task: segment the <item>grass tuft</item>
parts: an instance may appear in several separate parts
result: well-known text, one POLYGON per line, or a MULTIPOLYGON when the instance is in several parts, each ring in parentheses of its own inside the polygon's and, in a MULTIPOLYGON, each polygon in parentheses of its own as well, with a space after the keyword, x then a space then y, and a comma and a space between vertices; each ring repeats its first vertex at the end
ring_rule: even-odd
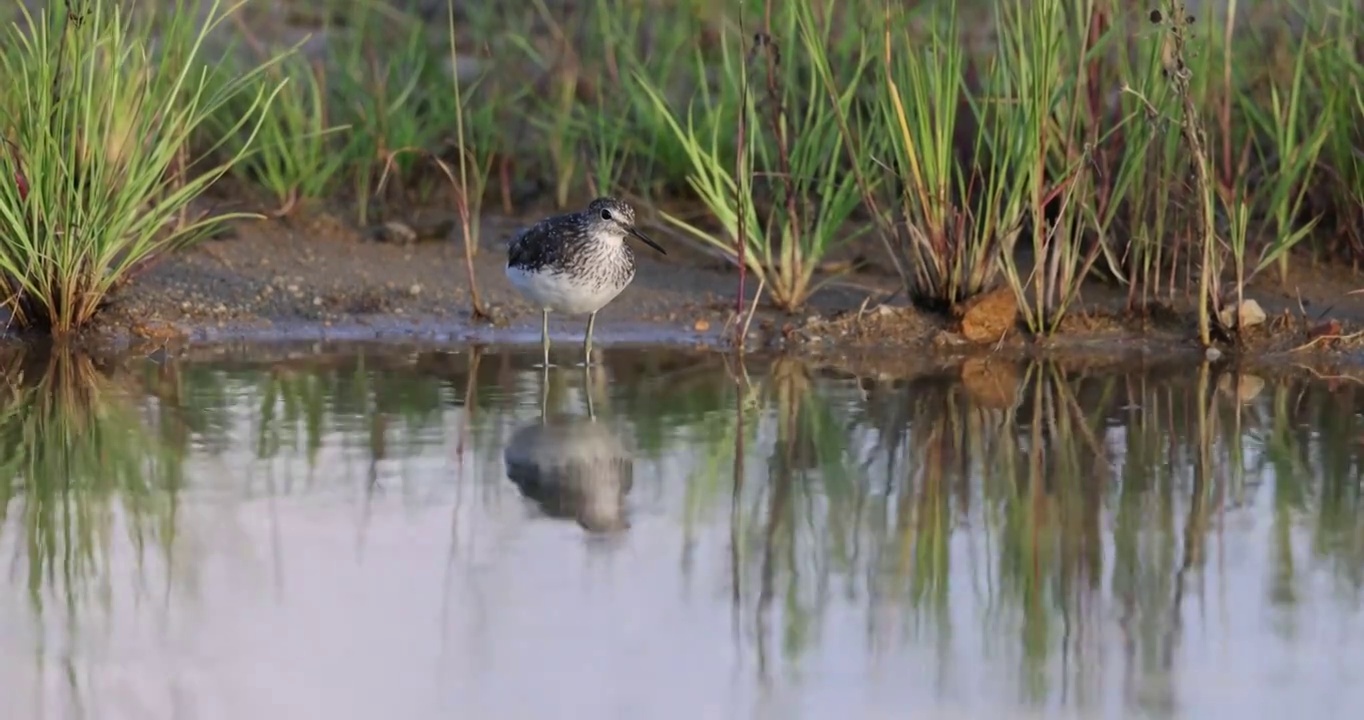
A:
POLYGON ((997 72, 983 79, 974 64, 968 65, 959 35, 955 4, 944 12, 935 7, 917 29, 906 12, 885 6, 881 64, 883 96, 879 98, 880 120, 874 131, 886 137, 888 164, 897 190, 887 204, 894 216, 884 236, 910 297, 918 306, 946 311, 996 285, 1001 260, 1011 256, 1023 223, 1028 198, 1025 187, 1032 164, 1038 156, 1037 117, 1030 120, 1017 111, 997 72), (1014 127, 1013 123, 1021 119, 1033 126, 1014 127))
MULTIPOLYGON (((856 92, 871 55, 864 53, 850 68, 842 90, 826 101, 821 77, 809 67, 828 67, 829 25, 819 25, 809 4, 781 4, 771 31, 758 31, 741 63, 735 51, 725 53, 726 96, 743 96, 742 140, 738 163, 731 162, 737 152, 732 135, 713 122, 698 126, 694 104, 684 120, 673 112, 663 90, 638 73, 635 77, 642 91, 649 95, 672 135, 685 148, 691 167, 687 181, 724 231, 719 236, 675 214, 663 213, 664 218, 690 236, 752 272, 777 306, 790 312, 800 308, 823 281, 815 276, 825 256, 867 230, 848 224, 859 200, 858 177, 866 172, 849 168, 842 152, 842 119, 853 114, 856 92), (799 53, 800 62, 791 62, 783 53, 799 53), (745 82, 750 89, 746 94, 739 91, 745 82)), ((853 159, 852 163, 867 163, 866 157, 853 159)))
MULTIPOLYGON (((223 140, 222 148, 228 155, 242 157, 231 169, 236 177, 262 186, 279 205, 270 214, 276 217, 289 216, 303 203, 323 198, 336 190, 336 181, 349 159, 346 153, 335 151, 335 136, 349 132, 349 125, 331 125, 325 70, 301 55, 291 53, 280 58, 267 72, 256 75, 254 82, 242 88, 217 112, 208 117, 207 129, 223 140), (243 127, 235 120, 249 113, 260 94, 278 88, 270 113, 264 113, 260 125, 243 127)), ((231 83, 240 71, 231 65, 216 67, 214 79, 226 85, 231 83)))
MULTIPOLYGON (((24 175, 28 192, 0 182, 0 299, 19 326, 66 334, 89 322, 112 289, 136 270, 167 251, 192 242, 233 216, 204 214, 189 222, 178 222, 190 203, 242 158, 242 150, 187 177, 171 171, 199 127, 265 70, 261 66, 228 83, 212 83, 201 53, 206 36, 224 16, 215 1, 203 22, 180 1, 166 11, 155 39, 149 19, 134 19, 112 0, 72 0, 33 17, 24 10, 27 27, 9 26, 0 49, 0 121, 11 151, 3 175, 24 175)), ((273 88, 257 86, 229 129, 249 128, 247 144, 274 94, 273 88)))

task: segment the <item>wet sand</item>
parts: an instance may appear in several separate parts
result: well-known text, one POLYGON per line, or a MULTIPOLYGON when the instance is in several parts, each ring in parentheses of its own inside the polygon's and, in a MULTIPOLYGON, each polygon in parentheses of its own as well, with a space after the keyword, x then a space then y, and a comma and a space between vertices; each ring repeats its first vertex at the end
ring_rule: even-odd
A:
MULTIPOLYGON (((139 349, 236 341, 427 339, 445 342, 538 343, 539 313, 515 293, 503 274, 506 240, 527 219, 485 218, 474 265, 480 293, 491 317, 473 317, 462 242, 451 212, 417 211, 402 220, 426 238, 410 243, 391 242, 322 210, 294 218, 235 221, 222 236, 161 258, 116 291, 86 337, 95 346, 139 349)), ((842 275, 816 293, 799 313, 786 313, 764 302, 752 320, 747 347, 796 351, 814 358, 877 357, 905 360, 904 353, 956 356, 989 353, 1017 356, 1037 353, 1171 355, 1201 355, 1191 303, 1160 303, 1144 313, 1127 312, 1124 289, 1097 280, 1087 284, 1077 307, 1058 334, 1049 338, 1030 338, 1021 326, 998 343, 972 344, 961 337, 958 319, 910 308, 874 241, 849 251, 864 260, 861 271, 842 275)), ((667 257, 638 247, 639 271, 635 282, 599 315, 596 337, 600 344, 655 343, 731 347, 738 272, 664 228, 653 224, 647 229, 669 249, 667 257)), ((1321 338, 1322 334, 1348 336, 1364 327, 1364 296, 1349 294, 1357 279, 1349 267, 1313 267, 1310 259, 1300 258, 1287 284, 1266 271, 1245 292, 1263 306, 1269 321, 1250 330, 1242 348, 1223 346, 1224 354, 1354 362, 1358 340, 1321 338)), ((561 346, 580 342, 586 318, 551 315, 553 341, 561 346)), ((749 297, 758 284, 749 277, 749 297)))

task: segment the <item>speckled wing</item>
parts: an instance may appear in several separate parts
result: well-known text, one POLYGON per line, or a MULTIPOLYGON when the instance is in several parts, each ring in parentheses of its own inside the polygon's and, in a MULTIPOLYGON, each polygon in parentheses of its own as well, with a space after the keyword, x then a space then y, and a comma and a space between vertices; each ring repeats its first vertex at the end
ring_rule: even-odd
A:
POLYGON ((552 261, 552 254, 548 243, 544 242, 543 233, 538 224, 520 229, 508 244, 508 267, 516 267, 531 270, 540 268, 552 261))
POLYGON ((548 266, 558 266, 563 264, 567 255, 572 253, 568 246, 582 240, 581 233, 575 234, 568 216, 556 216, 522 229, 509 243, 508 254, 508 266, 520 268, 531 271, 536 271, 548 266))

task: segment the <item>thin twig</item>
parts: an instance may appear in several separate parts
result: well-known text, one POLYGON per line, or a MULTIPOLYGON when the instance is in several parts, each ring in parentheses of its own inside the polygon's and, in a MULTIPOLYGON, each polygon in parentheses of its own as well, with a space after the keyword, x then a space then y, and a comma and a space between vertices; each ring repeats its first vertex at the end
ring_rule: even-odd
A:
MULTIPOLYGON (((743 160, 746 152, 748 97, 748 66, 746 62, 740 77, 740 109, 737 115, 737 136, 735 166, 735 199, 738 215, 735 241, 737 245, 738 263, 738 276, 736 302, 736 318, 743 316, 747 268, 746 251, 746 209, 743 172, 744 164, 743 160)), ((734 341, 737 350, 741 356, 745 349, 746 334, 737 334, 734 341)), ((739 22, 741 38, 745 36, 744 25, 744 5, 740 4, 739 22)), ((736 322, 736 333, 741 332, 736 322)))
POLYGON ((765 278, 760 278, 760 282, 754 301, 749 310, 747 318, 742 324, 742 328, 740 332, 741 346, 746 341, 751 323, 760 301, 762 293, 765 287, 765 278))
POLYGON ((380 179, 374 192, 376 196, 383 192, 391 170, 397 157, 406 154, 418 154, 431 160, 445 175, 450 183, 455 202, 460 215, 465 255, 466 272, 470 287, 471 299, 471 312, 474 319, 484 319, 491 317, 482 302, 477 283, 473 260, 474 254, 472 248, 475 240, 471 226, 467 191, 456 178, 454 173, 447 163, 433 153, 422 148, 407 147, 388 152, 380 179))
POLYGON ((1327 334, 1318 336, 1307 342, 1291 349, 1290 352, 1297 352, 1310 349, 1321 343, 1336 341, 1343 341, 1350 342, 1364 337, 1364 331, 1344 334, 1327 334))

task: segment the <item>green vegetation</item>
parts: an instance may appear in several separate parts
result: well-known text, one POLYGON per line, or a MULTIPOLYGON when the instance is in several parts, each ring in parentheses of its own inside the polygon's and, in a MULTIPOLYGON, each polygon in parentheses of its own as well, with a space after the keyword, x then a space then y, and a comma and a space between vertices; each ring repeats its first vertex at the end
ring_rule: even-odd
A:
POLYGON ((223 16, 214 10, 205 26, 194 23, 197 14, 177 6, 156 17, 135 21, 112 1, 73 2, 66 10, 25 17, 32 29, 5 28, 0 53, 0 138, 6 146, 0 181, 0 301, 21 327, 47 327, 57 335, 87 323, 116 284, 164 252, 202 236, 227 216, 187 217, 188 205, 241 157, 240 151, 191 170, 183 154, 198 130, 225 108, 232 107, 231 128, 253 133, 272 95, 267 87, 257 87, 244 105, 231 105, 228 100, 257 77, 263 67, 227 82, 211 82, 201 53, 208 33, 223 16), (154 45, 152 20, 164 20, 154 45), (11 178, 23 178, 24 192, 11 178))
MULTIPOLYGON (((888 21, 882 36, 884 91, 877 101, 889 141, 887 151, 899 192, 889 200, 893 220, 883 233, 897 242, 890 249, 912 299, 923 305, 946 307, 987 291, 995 281, 1001 260, 1012 253, 1027 203, 1025 188, 1029 171, 1029 142, 1010 142, 1009 132, 1022 139, 1035 140, 1035 135, 1013 130, 1010 124, 1019 118, 1004 104, 977 115, 964 99, 965 51, 961 46, 954 5, 943 24, 934 19, 923 32, 926 38, 909 40, 888 21), (963 164, 956 137, 974 135, 969 148, 974 157, 990 156, 988 163, 963 164)), ((858 148, 859 154, 871 153, 873 148, 858 148)))
MULTIPOLYGON (((232 168, 233 175, 260 184, 280 205, 271 215, 289 215, 299 204, 326 196, 347 159, 346 153, 337 153, 330 145, 329 134, 345 129, 328 125, 329 111, 324 77, 301 56, 291 55, 255 79, 254 92, 259 93, 274 85, 280 86, 271 110, 265 114, 256 133, 254 128, 243 128, 232 120, 250 110, 256 96, 243 92, 232 95, 224 111, 209 118, 208 132, 221 139, 226 150, 243 156, 232 168)), ((241 73, 233 63, 214 67, 214 79, 226 83, 241 73)))
POLYGON ((998 286, 1012 287, 1031 333, 1053 333, 1074 305, 1082 282, 1096 276, 1126 288, 1131 309, 1179 298, 1196 299, 1205 343, 1218 332, 1218 311, 1235 303, 1247 282, 1269 267, 1286 279, 1294 262, 1364 258, 1364 69, 1355 48, 1364 20, 1355 0, 1309 0, 1263 7, 1233 0, 1206 17, 1190 17, 1181 0, 1154 0, 1140 13, 1115 0, 1042 0, 1027 9, 994 0, 746 2, 593 0, 567 14, 552 0, 523 4, 469 3, 421 19, 384 0, 331 0, 308 7, 314 38, 261 29, 262 4, 248 0, 201 28, 190 11, 120 15, 107 0, 62 0, 53 14, 8 29, 0 60, 11 82, 0 94, 5 176, 28 180, 27 200, 16 183, 0 183, 0 239, 8 303, 21 323, 67 331, 88 320, 109 290, 147 259, 198 236, 224 218, 190 219, 185 207, 222 175, 262 191, 261 212, 286 216, 311 201, 346 203, 366 225, 416 202, 452 203, 460 212, 466 257, 476 253, 484 201, 513 214, 538 197, 566 209, 602 192, 635 196, 679 235, 753 273, 776 306, 795 311, 831 276, 831 261, 861 256, 894 271, 916 305, 945 311, 998 286), (200 51, 207 37, 235 39, 221 58, 200 51), (881 261, 857 240, 862 234, 878 239, 881 261))
POLYGON ((637 72, 635 86, 646 94, 678 143, 683 147, 689 164, 688 183, 725 231, 720 237, 670 213, 663 217, 699 241, 715 247, 735 261, 742 260, 766 288, 779 308, 797 310, 816 286, 813 281, 817 266, 830 249, 861 234, 847 224, 858 203, 858 177, 866 175, 872 160, 867 155, 853 155, 854 168, 847 168, 838 150, 869 55, 860 47, 840 88, 826 100, 820 87, 829 64, 825 48, 833 41, 826 28, 815 27, 809 5, 821 5, 821 14, 831 11, 835 0, 819 3, 794 3, 795 11, 783 13, 784 26, 772 30, 797 41, 800 55, 816 67, 782 61, 781 50, 772 40, 755 45, 745 59, 732 52, 724 54, 720 71, 735 91, 714 101, 718 105, 743 108, 740 136, 716 122, 705 123, 708 133, 698 127, 693 109, 684 120, 674 116, 664 90, 637 72))

